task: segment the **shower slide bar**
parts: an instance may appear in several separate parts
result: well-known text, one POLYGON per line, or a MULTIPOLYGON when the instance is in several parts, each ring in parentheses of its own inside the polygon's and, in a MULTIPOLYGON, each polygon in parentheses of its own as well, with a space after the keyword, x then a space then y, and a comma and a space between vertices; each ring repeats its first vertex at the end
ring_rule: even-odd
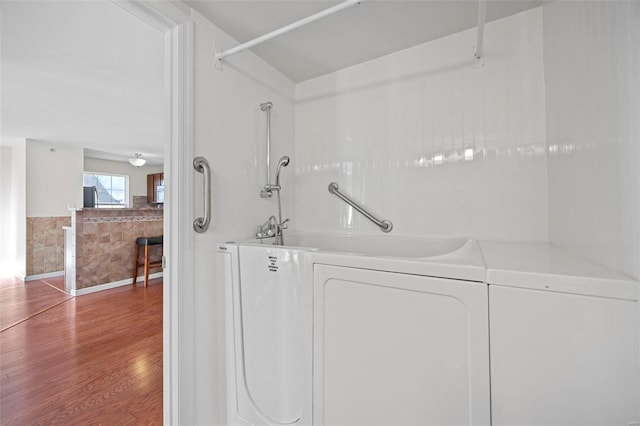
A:
POLYGON ((215 54, 215 58, 219 60, 257 45, 276 37, 289 32, 300 27, 318 20, 347 8, 360 4, 361 0, 347 0, 336 5, 317 13, 275 30, 232 48, 215 54))
POLYGON ((351 206, 368 219, 379 227, 383 232, 387 233, 391 231, 393 227, 392 221, 386 220, 380 220, 375 217, 370 213, 363 207, 353 200, 348 196, 340 192, 338 184, 333 182, 328 185, 328 190, 331 194, 335 195, 351 206))
MULTIPOLYGON (((270 183, 271 182, 270 167, 271 136, 271 110, 273 106, 272 102, 267 102, 259 104, 261 111, 266 112, 266 183, 263 190, 261 192, 261 198, 270 198, 272 195, 272 190, 275 189, 270 183)), ((281 188, 277 188, 278 190, 281 188)))

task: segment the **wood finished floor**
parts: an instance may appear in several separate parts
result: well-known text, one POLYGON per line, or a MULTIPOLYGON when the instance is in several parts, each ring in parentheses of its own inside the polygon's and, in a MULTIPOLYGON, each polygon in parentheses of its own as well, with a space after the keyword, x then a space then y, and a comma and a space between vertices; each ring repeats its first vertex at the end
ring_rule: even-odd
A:
POLYGON ((12 326, 52 307, 70 298, 70 295, 64 292, 64 277, 57 277, 48 279, 30 281, 26 282, 13 278, 0 280, 0 332, 12 326))
POLYGON ((135 286, 127 286, 69 299, 0 332, 0 425, 95 425, 162 424, 162 279, 150 280, 147 289, 140 283, 135 286))

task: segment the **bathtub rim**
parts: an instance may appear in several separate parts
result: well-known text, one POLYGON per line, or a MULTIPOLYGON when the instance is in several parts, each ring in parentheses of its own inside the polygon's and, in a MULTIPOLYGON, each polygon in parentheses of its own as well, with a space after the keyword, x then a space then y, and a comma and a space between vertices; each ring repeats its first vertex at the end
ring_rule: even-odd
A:
POLYGON ((306 252, 310 259, 310 264, 323 264, 425 276, 470 281, 478 283, 486 283, 486 266, 477 240, 469 238, 426 238, 383 236, 359 234, 348 234, 305 232, 290 232, 289 235, 310 235, 335 236, 339 238, 373 238, 377 239, 390 238, 398 242, 403 240, 420 241, 427 241, 464 240, 462 247, 444 254, 425 257, 413 257, 385 256, 321 249, 317 247, 285 245, 272 245, 273 238, 261 240, 257 239, 220 244, 218 248, 224 250, 223 246, 227 245, 239 247, 245 245, 262 247, 266 249, 283 250, 293 250, 306 252))

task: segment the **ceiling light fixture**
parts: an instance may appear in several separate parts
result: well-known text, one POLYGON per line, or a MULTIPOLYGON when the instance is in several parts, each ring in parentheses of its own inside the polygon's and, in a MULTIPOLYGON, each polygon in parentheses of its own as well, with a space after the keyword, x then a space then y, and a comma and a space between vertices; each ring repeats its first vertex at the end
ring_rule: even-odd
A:
POLYGON ((132 157, 127 160, 136 168, 142 166, 146 163, 147 159, 142 158, 142 154, 138 153, 133 154, 136 156, 132 157))

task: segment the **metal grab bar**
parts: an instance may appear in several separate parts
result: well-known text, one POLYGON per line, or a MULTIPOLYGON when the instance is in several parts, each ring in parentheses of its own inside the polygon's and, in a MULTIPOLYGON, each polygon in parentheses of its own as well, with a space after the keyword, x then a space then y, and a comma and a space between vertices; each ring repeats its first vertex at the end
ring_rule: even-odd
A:
POLYGON ((204 217, 199 217, 194 220, 193 225, 194 230, 199 233, 204 233, 208 228, 211 218, 211 174, 208 161, 203 157, 196 157, 193 161, 194 170, 204 174, 204 217))
POLYGON ((338 184, 333 182, 328 185, 328 191, 341 199, 351 206, 379 227, 383 232, 387 233, 391 231, 393 227, 392 221, 387 220, 380 220, 375 217, 371 214, 363 207, 346 195, 340 192, 338 184))

